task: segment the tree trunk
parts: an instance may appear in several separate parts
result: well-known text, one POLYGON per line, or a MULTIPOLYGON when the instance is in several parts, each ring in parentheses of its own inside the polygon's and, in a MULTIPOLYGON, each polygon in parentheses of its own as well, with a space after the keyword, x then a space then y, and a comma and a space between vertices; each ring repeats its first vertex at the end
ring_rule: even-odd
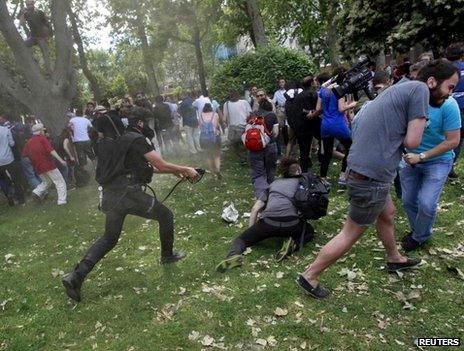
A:
POLYGON ((327 25, 327 43, 329 51, 329 56, 330 62, 332 67, 337 67, 340 65, 339 50, 337 41, 338 39, 337 28, 336 23, 337 7, 336 9, 337 4, 336 1, 328 1, 327 6, 328 4, 328 11, 327 16, 328 20, 327 25))
POLYGON ((141 9, 137 9, 137 31, 140 42, 141 40, 141 45, 144 64, 145 69, 147 76, 148 89, 155 96, 160 94, 158 83, 156 78, 155 69, 153 63, 152 55, 151 55, 145 28, 145 24, 141 13, 141 9))
POLYGON ((86 77, 90 85, 90 87, 94 95, 94 100, 98 102, 102 101, 102 94, 100 86, 98 80, 89 68, 83 45, 82 39, 79 32, 76 17, 72 10, 69 2, 66 2, 68 7, 67 10, 70 19, 71 27, 73 34, 75 44, 76 42, 80 65, 83 71, 84 76, 86 77))
POLYGON ((265 32, 263 21, 261 16, 258 4, 256 0, 246 0, 247 14, 250 20, 252 25, 255 47, 258 48, 267 46, 269 42, 265 32))
POLYGON ((57 135, 64 125, 65 112, 76 92, 75 72, 72 63, 72 39, 66 23, 67 14, 65 2, 60 0, 52 0, 50 6, 55 32, 55 68, 51 76, 42 75, 41 69, 32 56, 32 50, 26 47, 14 24, 13 18, 11 17, 5 0, 0 0, 0 30, 6 42, 14 57, 16 66, 14 67, 15 73, 11 73, 11 67, 7 68, 0 62, 0 84, 5 91, 34 113, 45 123, 48 130, 57 135))
POLYGON ((193 43, 194 45, 197 64, 200 83, 201 89, 203 95, 207 93, 207 90, 205 73, 201 43, 200 30, 197 24, 195 23, 194 27, 193 38, 193 43))

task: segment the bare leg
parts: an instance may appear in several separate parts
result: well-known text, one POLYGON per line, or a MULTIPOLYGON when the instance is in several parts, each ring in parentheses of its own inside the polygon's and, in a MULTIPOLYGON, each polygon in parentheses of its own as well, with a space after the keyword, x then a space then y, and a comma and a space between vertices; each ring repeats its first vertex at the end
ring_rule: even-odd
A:
POLYGON ((217 150, 214 156, 214 161, 215 171, 216 173, 220 173, 221 163, 221 156, 220 149, 218 152, 217 150))
POLYGON ((313 287, 318 286, 318 277, 321 273, 345 254, 356 242, 360 238, 367 228, 368 227, 361 227, 355 223, 348 217, 342 229, 339 234, 330 240, 321 250, 315 260, 302 275, 313 287))
POLYGON ((397 248, 394 231, 394 227, 395 207, 393 201, 390 199, 387 203, 384 209, 379 216, 376 223, 376 226, 379 239, 381 240, 386 251, 387 257, 388 262, 406 262, 408 259, 401 255, 397 248))

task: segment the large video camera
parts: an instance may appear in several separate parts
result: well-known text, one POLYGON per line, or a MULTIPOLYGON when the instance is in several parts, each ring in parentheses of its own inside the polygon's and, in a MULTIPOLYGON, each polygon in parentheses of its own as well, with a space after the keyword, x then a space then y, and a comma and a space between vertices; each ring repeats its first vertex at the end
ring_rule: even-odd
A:
POLYGON ((370 100, 374 100, 375 95, 369 86, 369 82, 373 79, 373 74, 367 67, 371 62, 369 56, 365 55, 361 55, 356 64, 342 75, 338 75, 332 78, 332 81, 339 82, 337 86, 332 89, 333 92, 339 100, 347 94, 355 94, 355 100, 357 100, 358 91, 363 90, 370 100))

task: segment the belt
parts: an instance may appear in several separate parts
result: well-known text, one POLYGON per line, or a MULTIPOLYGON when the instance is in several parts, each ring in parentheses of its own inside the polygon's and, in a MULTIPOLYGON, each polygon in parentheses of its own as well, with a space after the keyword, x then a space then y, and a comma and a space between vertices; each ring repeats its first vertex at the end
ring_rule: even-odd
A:
POLYGON ((368 177, 360 173, 356 172, 352 170, 349 170, 349 175, 353 177, 355 179, 359 180, 372 181, 379 182, 379 181, 373 178, 368 177))
POLYGON ((262 217, 263 222, 264 222, 269 225, 277 227, 285 228, 292 227, 298 225, 300 221, 298 218, 292 221, 284 222, 273 220, 269 218, 264 217, 263 219, 262 217))

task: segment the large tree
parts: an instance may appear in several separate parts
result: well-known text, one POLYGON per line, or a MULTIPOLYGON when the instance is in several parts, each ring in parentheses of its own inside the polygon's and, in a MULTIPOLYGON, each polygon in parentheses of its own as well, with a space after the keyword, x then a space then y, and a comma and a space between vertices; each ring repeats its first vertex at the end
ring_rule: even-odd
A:
POLYGON ((75 73, 72 62, 72 39, 67 24, 67 11, 65 1, 57 0, 52 0, 50 5, 52 22, 54 29, 54 64, 51 74, 45 74, 33 54, 33 49, 27 47, 16 26, 8 5, 5 0, 0 0, 0 31, 6 43, 14 58, 15 66, 11 67, 8 62, 0 61, 0 85, 2 90, 27 108, 47 124, 48 129, 54 132, 58 132, 64 124, 64 117, 67 109, 76 92, 75 73))
POLYGON ((220 17, 222 13, 219 1, 213 0, 165 0, 161 11, 166 15, 160 18, 163 28, 169 28, 169 31, 164 31, 165 35, 172 40, 191 45, 194 49, 199 80, 202 93, 206 93, 207 89, 206 82, 206 76, 203 50, 202 45, 206 36, 210 31, 212 24, 216 22, 220 17))
MULTIPOLYGON (((77 52, 79 60, 80 66, 84 75, 88 81, 95 101, 100 101, 102 98, 102 90, 100 86, 99 82, 93 71, 89 67, 88 61, 84 47, 84 42, 81 34, 79 30, 81 23, 79 23, 78 16, 76 15, 77 9, 73 10, 71 5, 71 1, 64 1, 67 5, 67 11, 69 18, 71 26, 72 33, 74 41, 77 47, 77 52)), ((78 4, 82 8, 86 4, 78 4)))
POLYGON ((439 52, 452 42, 461 41, 464 34, 464 0, 401 0, 393 2, 386 0, 351 0, 340 16, 342 26, 341 30, 344 34, 340 43, 346 56, 354 56, 362 52, 376 55, 383 50, 393 49, 402 52, 406 52, 416 44, 420 44, 426 49, 430 49, 439 52))
POLYGON ((110 12, 108 19, 120 41, 124 42, 128 41, 134 45, 140 47, 142 53, 144 70, 147 77, 147 87, 150 95, 158 95, 160 91, 157 71, 167 45, 167 40, 159 34, 156 30, 160 26, 152 21, 158 16, 157 10, 161 0, 140 0, 136 1, 118 0, 108 0, 110 7, 110 12))

